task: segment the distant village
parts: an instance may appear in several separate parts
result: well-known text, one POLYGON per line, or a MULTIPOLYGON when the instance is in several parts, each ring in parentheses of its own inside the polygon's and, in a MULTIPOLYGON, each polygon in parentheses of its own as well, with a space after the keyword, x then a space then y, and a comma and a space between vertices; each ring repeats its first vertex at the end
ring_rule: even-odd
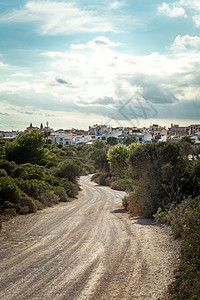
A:
MULTIPOLYGON (((171 124, 171 127, 167 128, 164 126, 160 126, 156 124, 150 125, 150 127, 136 128, 138 127, 112 127, 108 125, 97 125, 89 126, 88 130, 76 129, 75 128, 62 130, 64 129, 55 130, 52 128, 50 128, 48 122, 47 122, 45 126, 41 123, 40 127, 35 127, 31 122, 30 126, 25 129, 24 132, 30 132, 33 130, 38 130, 45 133, 45 136, 49 144, 58 144, 63 146, 68 145, 92 144, 97 140, 107 142, 109 138, 113 138, 118 142, 123 143, 127 137, 133 138, 137 142, 143 144, 155 142, 170 141, 176 142, 180 141, 183 137, 190 137, 191 141, 196 148, 200 145, 200 124, 194 124, 187 126, 182 127, 177 124, 171 124)), ((0 139, 11 140, 16 138, 21 132, 19 131, 0 131, 0 139)))

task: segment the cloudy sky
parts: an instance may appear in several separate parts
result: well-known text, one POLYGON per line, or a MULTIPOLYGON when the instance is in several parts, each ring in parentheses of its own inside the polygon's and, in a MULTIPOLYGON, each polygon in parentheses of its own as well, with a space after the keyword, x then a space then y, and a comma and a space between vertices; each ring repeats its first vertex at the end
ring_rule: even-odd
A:
POLYGON ((6 1, 0 0, 0 130, 18 129, 23 130, 32 122, 35 126, 48 121, 50 125, 56 129, 61 128, 87 128, 89 124, 106 123, 113 125, 127 125, 146 126, 154 122, 165 125, 175 122, 182 124, 200 123, 200 0, 161 1, 137 0, 119 0, 115 1, 105 0, 73 0, 69 1, 55 0, 12 0, 6 1))

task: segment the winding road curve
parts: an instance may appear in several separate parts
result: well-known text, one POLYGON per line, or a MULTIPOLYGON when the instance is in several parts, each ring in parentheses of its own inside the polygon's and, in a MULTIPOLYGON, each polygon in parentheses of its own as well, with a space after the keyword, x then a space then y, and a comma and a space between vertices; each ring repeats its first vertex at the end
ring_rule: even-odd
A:
POLYGON ((177 242, 174 242, 170 234, 169 229, 157 226, 153 226, 151 220, 144 220, 136 217, 130 218, 120 207, 124 192, 114 191, 107 187, 98 186, 90 181, 90 176, 83 176, 80 180, 82 190, 78 199, 69 203, 63 203, 31 215, 17 217, 4 224, 0 241, 0 300, 76 300, 103 299, 107 300, 114 299, 128 299, 132 300, 157 299, 165 293, 166 287, 173 277, 173 271, 177 264, 177 242))

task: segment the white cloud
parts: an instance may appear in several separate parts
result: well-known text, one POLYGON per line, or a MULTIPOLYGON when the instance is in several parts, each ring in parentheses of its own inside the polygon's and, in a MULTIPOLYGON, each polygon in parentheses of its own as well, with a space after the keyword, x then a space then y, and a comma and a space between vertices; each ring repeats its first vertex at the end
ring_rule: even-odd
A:
POLYGON ((11 75, 14 77, 32 77, 32 74, 19 73, 15 73, 11 75))
POLYGON ((191 36, 187 35, 183 36, 178 35, 175 40, 173 44, 172 45, 172 49, 177 50, 184 50, 188 47, 187 46, 195 48, 200 48, 200 37, 195 36, 191 36))
POLYGON ((173 18, 176 17, 182 17, 180 16, 186 17, 186 14, 185 9, 176 2, 171 6, 173 7, 170 7, 167 3, 163 2, 161 6, 158 7, 158 11, 168 16, 173 18))
POLYGON ((111 42, 108 37, 103 36, 99 36, 90 41, 85 44, 73 44, 69 47, 72 49, 79 50, 87 48, 99 50, 99 49, 103 49, 111 47, 117 47, 121 44, 119 43, 111 42))
POLYGON ((7 65, 1 62, 0 63, 0 68, 4 68, 8 66, 7 65))
POLYGON ((60 1, 61 2, 51 1, 30 1, 25 4, 25 6, 17 10, 0 15, 0 23, 28 23, 30 22, 35 23, 36 26, 40 26, 38 30, 40 34, 46 35, 67 34, 71 34, 77 32, 114 32, 115 30, 111 22, 106 17, 102 16, 97 16, 94 11, 84 10, 79 9, 81 8, 76 7, 74 3, 67 2, 67 3, 60 1))
MULTIPOLYGON (((94 99, 98 98, 111 97, 117 101, 127 99, 134 95, 137 97, 144 97, 150 101, 157 103, 172 103, 180 99, 191 100, 200 97, 200 91, 196 86, 200 76, 198 69, 200 62, 200 57, 196 48, 200 46, 200 37, 184 36, 177 36, 172 47, 180 50, 169 56, 153 53, 147 56, 134 56, 117 52, 112 48, 107 48, 102 51, 97 51, 93 48, 87 48, 89 42, 79 47, 79 51, 75 51, 59 52, 52 52, 42 53, 53 60, 49 67, 57 74, 65 74, 67 78, 71 80, 76 88, 68 91, 68 95, 77 105, 77 94, 83 99, 94 99), (187 46, 191 47, 190 51, 183 51, 187 46), (190 92, 193 88, 193 93, 190 92), (190 73, 194 74, 192 77, 190 73)), ((66 84, 63 88, 56 93, 66 93, 66 84)), ((60 75, 57 75, 58 78, 64 78, 60 75)))
POLYGON ((124 2, 120 1, 113 1, 110 5, 110 9, 118 9, 124 6, 124 2))
POLYGON ((200 27, 200 15, 196 15, 192 17, 194 18, 193 19, 195 23, 196 27, 200 27))
POLYGON ((195 10, 199 10, 200 12, 200 4, 199 0, 180 0, 179 3, 179 4, 184 6, 195 10))
MULTIPOLYGON (((119 114, 120 103, 126 103, 127 99, 134 98, 135 100, 134 105, 138 107, 137 100, 147 101, 158 110, 163 110, 167 105, 173 110, 173 105, 184 102, 196 101, 200 99, 200 90, 199 86, 200 74, 199 70, 200 60, 198 48, 200 44, 200 37, 187 36, 177 36, 172 47, 180 49, 170 55, 162 55, 158 53, 153 53, 147 56, 136 56, 118 51, 113 47, 103 47, 104 51, 98 51, 93 47, 88 47, 95 39, 87 43, 77 51, 73 49, 63 52, 49 52, 43 53, 49 61, 48 63, 49 71, 36 74, 32 77, 28 78, 13 76, 6 80, 1 79, 0 88, 0 99, 4 99, 13 104, 23 107, 29 106, 35 108, 52 111, 81 112, 86 114, 95 113, 101 115, 110 116, 110 114, 119 114), (190 47, 190 51, 185 51, 185 47, 190 47), (109 101, 109 105, 104 105, 105 101, 109 101)), ((104 43, 108 45, 112 44, 112 41, 103 39, 104 43)), ((17 70, 16 73, 27 73, 23 70, 17 70)), ((128 114, 128 108, 125 112, 128 114)))
POLYGON ((198 0, 182 0, 178 1, 175 1, 175 2, 171 4, 171 8, 167 3, 163 2, 158 8, 158 11, 170 17, 181 17, 179 16, 187 17, 191 17, 194 22, 196 26, 196 27, 200 27, 200 1, 198 0))

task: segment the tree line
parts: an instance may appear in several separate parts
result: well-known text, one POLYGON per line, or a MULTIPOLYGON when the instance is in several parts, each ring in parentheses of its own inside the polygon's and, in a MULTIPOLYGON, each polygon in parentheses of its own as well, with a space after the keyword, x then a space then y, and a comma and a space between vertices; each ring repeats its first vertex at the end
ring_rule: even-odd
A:
POLYGON ((51 145, 47 144, 44 134, 38 131, 33 131, 29 133, 22 133, 13 141, 0 140, 0 221, 7 219, 18 214, 24 214, 36 212, 38 210, 55 204, 61 201, 66 202, 77 196, 79 190, 78 179, 81 174, 86 174, 95 172, 94 162, 93 158, 98 150, 98 144, 96 150, 95 145, 92 149, 88 146, 84 145, 77 146, 67 145, 64 147, 60 145, 51 145))

